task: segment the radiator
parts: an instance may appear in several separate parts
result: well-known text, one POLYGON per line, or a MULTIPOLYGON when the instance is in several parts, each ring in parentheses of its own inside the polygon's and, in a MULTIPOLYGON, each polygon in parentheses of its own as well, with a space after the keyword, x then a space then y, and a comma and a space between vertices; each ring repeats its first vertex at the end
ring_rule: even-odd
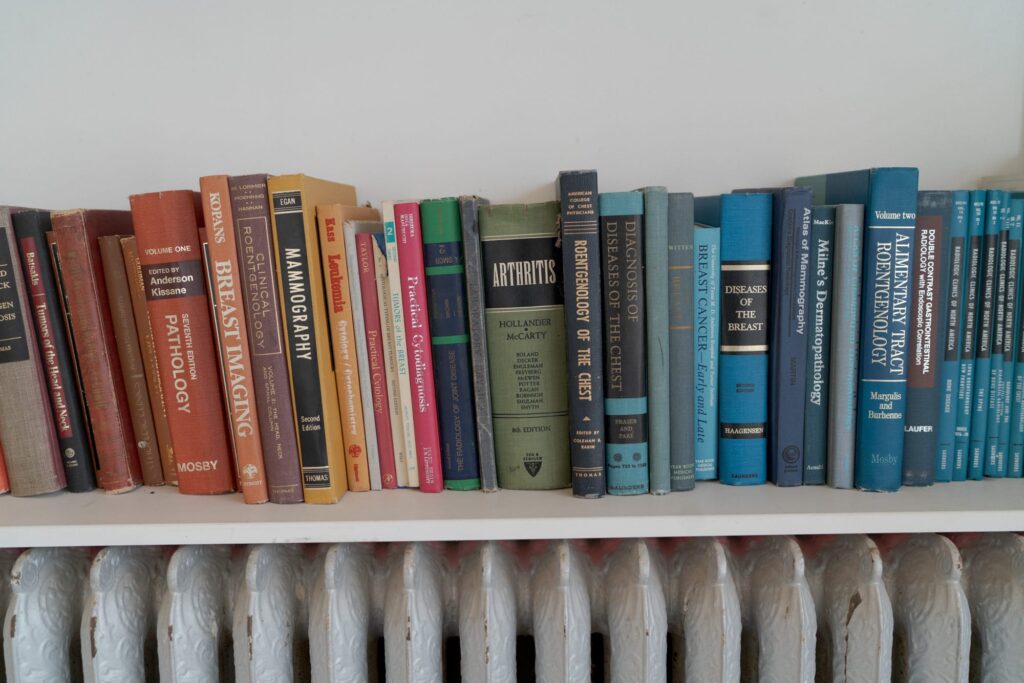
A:
POLYGON ((578 682, 890 681, 1021 681, 1024 667, 1024 537, 1013 534, 960 535, 866 536, 423 544, 207 546, 0 550, 0 610, 3 615, 3 667, 8 682, 99 681, 358 681, 511 683, 515 681, 578 682))

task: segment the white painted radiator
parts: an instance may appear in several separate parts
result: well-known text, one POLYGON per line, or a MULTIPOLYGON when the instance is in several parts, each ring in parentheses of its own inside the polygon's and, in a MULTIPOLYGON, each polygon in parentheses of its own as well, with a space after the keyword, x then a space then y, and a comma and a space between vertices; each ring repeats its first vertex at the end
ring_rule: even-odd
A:
POLYGON ((0 614, 4 614, 2 677, 11 683, 67 681, 360 681, 510 683, 517 681, 569 682, 864 681, 1020 681, 1024 665, 1024 538, 1010 533, 950 537, 936 536, 868 537, 713 539, 627 541, 220 547, 62 549, 0 550, 0 614))

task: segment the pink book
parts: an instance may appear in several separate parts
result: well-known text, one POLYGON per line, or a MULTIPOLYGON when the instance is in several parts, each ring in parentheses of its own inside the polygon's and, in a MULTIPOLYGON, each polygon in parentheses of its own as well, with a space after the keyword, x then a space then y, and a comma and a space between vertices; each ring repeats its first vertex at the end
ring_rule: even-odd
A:
POLYGON ((418 201, 394 204, 395 225, 402 289, 402 300, 405 319, 406 344, 410 373, 410 383, 420 490, 427 492, 440 492, 443 487, 441 467, 438 422, 435 401, 435 390, 426 293, 422 238, 418 201))

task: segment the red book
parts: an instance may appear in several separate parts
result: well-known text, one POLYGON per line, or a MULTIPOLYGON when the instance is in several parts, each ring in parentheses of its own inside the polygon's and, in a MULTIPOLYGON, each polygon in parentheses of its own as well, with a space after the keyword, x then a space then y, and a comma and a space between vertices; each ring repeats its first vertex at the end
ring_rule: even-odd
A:
POLYGON ((435 401, 435 390, 425 282, 426 284, 418 201, 394 204, 395 227, 398 246, 399 268, 402 285, 402 298, 406 332, 406 344, 410 374, 413 420, 416 439, 416 454, 419 471, 419 489, 425 492, 439 492, 443 489, 438 423, 435 401))
POLYGON ((154 334, 161 380, 164 391, 181 492, 188 494, 215 494, 234 491, 231 453, 221 399, 216 354, 204 283, 202 254, 199 242, 197 216, 200 211, 196 193, 185 190, 132 195, 129 199, 154 334))
POLYGON ((373 234, 358 231, 355 236, 361 295, 363 306, 364 335, 366 340, 372 402, 383 488, 397 488, 397 478, 389 406, 380 314, 378 304, 376 286, 376 271, 374 263, 373 234))
POLYGON ((9 485, 3 453, 2 444, 0 444, 0 495, 9 491, 9 485))

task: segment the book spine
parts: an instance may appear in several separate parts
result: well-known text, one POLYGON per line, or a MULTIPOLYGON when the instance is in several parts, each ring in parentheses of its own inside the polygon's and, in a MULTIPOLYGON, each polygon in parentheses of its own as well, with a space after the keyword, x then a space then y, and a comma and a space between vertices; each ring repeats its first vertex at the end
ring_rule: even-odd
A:
POLYGON ((721 291, 719 429, 719 478, 722 483, 734 485, 765 484, 767 472, 767 450, 769 319, 772 196, 768 194, 735 194, 721 196, 721 291))
POLYGON ((832 324, 828 400, 828 421, 827 480, 830 487, 848 489, 854 487, 854 473, 859 353, 859 343, 864 221, 864 206, 857 203, 836 206, 835 233, 836 254, 834 261, 832 303, 832 324))
POLYGON ((648 453, 650 493, 665 494, 671 490, 670 435, 671 412, 670 408, 669 359, 668 222, 668 193, 664 187, 643 187, 644 215, 641 226, 643 239, 641 271, 644 281, 644 296, 641 300, 645 316, 648 413, 648 453))
POLYGON ((1019 366, 1017 354, 1021 333, 1021 244, 1024 237, 1024 198, 1013 198, 1010 202, 1008 241, 1006 300, 1006 311, 1004 335, 1004 357, 1002 414, 1000 420, 999 446, 1000 456, 1007 466, 1006 476, 1017 477, 1024 475, 1024 464, 1021 457, 1015 457, 1011 445, 1012 420, 1015 407, 1015 376, 1019 366))
POLYGON ((721 263, 720 240, 720 228, 700 225, 693 230, 693 273, 694 311, 693 359, 693 436, 694 438, 695 480, 712 480, 718 478, 718 435, 719 413, 718 398, 720 331, 720 267, 721 263))
POLYGON ((943 275, 948 255, 943 250, 951 226, 952 197, 950 192, 919 192, 918 199, 915 237, 908 372, 902 484, 910 486, 926 486, 934 483, 940 402, 940 385, 938 379, 939 344, 944 335, 940 313, 946 309, 942 299, 943 275))
POLYGON ((444 485, 450 489, 471 490, 480 489, 479 465, 473 416, 472 374, 466 301, 465 264, 462 246, 459 205, 455 198, 423 201, 420 206, 424 258, 433 362, 435 371, 444 485))
POLYGON ((1004 192, 1004 201, 1001 209, 996 282, 993 316, 992 349, 990 356, 989 393, 984 459, 984 475, 990 477, 1004 477, 1006 473, 1005 451, 1000 452, 998 446, 1004 400, 1003 391, 1004 385, 1003 380, 1005 349, 1005 330, 1008 272, 1008 234, 1012 220, 1009 215, 1010 207, 1009 197, 1004 192))
MULTIPOLYGON (((486 492, 496 491, 498 487, 493 428, 484 293, 483 259, 479 232, 478 213, 479 207, 487 204, 487 200, 472 196, 464 196, 459 199, 466 274, 466 300, 473 379, 474 412, 476 417, 476 433, 481 482, 481 489, 486 492)), ((603 475, 603 449, 595 445, 601 462, 603 475)), ((596 366, 601 366, 600 359, 595 359, 596 366)), ((603 421, 600 427, 603 433, 603 421)))
POLYGON ((598 202, 598 178, 596 170, 560 172, 557 183, 560 202, 560 227, 562 239, 562 266, 567 286, 565 306, 569 392, 569 426, 573 495, 584 498, 597 498, 606 494, 604 438, 604 393, 601 266, 598 202))
POLYGON ((968 191, 953 191, 952 196, 952 220, 948 234, 943 244, 943 252, 948 255, 942 296, 947 306, 939 308, 940 314, 945 311, 946 323, 943 339, 940 385, 940 408, 935 469, 937 482, 952 481, 954 468, 954 446, 960 373, 960 355, 964 314, 965 269, 967 249, 967 232, 970 197, 968 191))
POLYGON ((967 479, 970 469, 970 442, 973 417, 975 364, 977 349, 984 251, 984 235, 987 200, 987 192, 982 190, 970 192, 969 233, 965 260, 964 291, 964 320, 961 342, 959 373, 960 380, 957 395, 957 408, 954 438, 953 481, 961 481, 967 479))
POLYGON ((494 437, 499 486, 510 489, 553 489, 571 486, 568 428, 568 395, 566 377, 565 327, 560 260, 557 239, 558 202, 526 205, 479 206, 480 233, 485 277, 486 333, 490 374, 496 381, 491 386, 494 437))
POLYGON ((320 247, 326 294, 331 347, 334 361, 337 396, 340 412, 348 486, 350 491, 363 492, 370 490, 369 471, 367 463, 367 447, 362 408, 362 388, 360 384, 350 283, 344 240, 344 220, 338 205, 317 207, 320 247))
POLYGON ((811 329, 807 339, 806 392, 804 431, 804 457, 802 483, 806 485, 822 485, 826 483, 826 467, 828 447, 828 421, 831 353, 831 323, 832 319, 836 208, 832 206, 815 206, 812 212, 811 257, 808 287, 810 292, 809 324, 811 329))
POLYGON ((648 438, 647 361, 645 342, 646 317, 644 287, 644 194, 640 192, 603 193, 599 197, 603 264, 605 356, 605 395, 607 490, 611 495, 634 495, 650 491, 648 438))
POLYGON ((0 495, 10 492, 10 486, 5 463, 2 444, 0 444, 0 495))
POLYGON ((108 296, 108 300, 123 378, 128 398, 131 419, 141 466, 144 484, 148 486, 159 486, 164 484, 163 473, 149 398, 148 386, 131 303, 130 287, 124 265, 119 235, 107 235, 99 238, 99 245, 108 296))
POLYGON ((12 216, 31 308, 34 315, 35 329, 48 388, 61 459, 68 490, 74 492, 84 492, 96 488, 91 448, 86 420, 76 383, 76 377, 66 329, 63 323, 56 283, 47 247, 45 235, 50 226, 49 214, 44 212, 23 212, 12 216))
POLYGON ((234 491, 228 436, 217 386, 218 374, 215 347, 206 301, 202 256, 198 236, 194 194, 188 190, 131 196, 130 201, 151 318, 155 323, 155 336, 161 379, 169 406, 168 419, 174 444, 180 491, 187 494, 214 494, 234 491))
POLYGON ((672 491, 684 491, 693 489, 695 480, 695 454, 694 421, 685 418, 695 414, 694 407, 695 392, 694 385, 694 240, 693 195, 688 193, 669 193, 668 198, 668 275, 667 279, 668 293, 669 336, 668 340, 669 358, 668 362, 670 421, 670 485, 672 491))
POLYGON ((384 351, 385 376, 387 387, 389 422, 391 430, 396 477, 396 487, 401 488, 409 486, 405 432, 402 422, 402 414, 394 320, 391 307, 390 285, 384 233, 374 234, 373 248, 374 252, 375 281, 378 304, 378 311, 381 322, 381 340, 384 351))
POLYGON ((228 181, 234 236, 239 267, 238 271, 246 322, 255 392, 255 403, 260 429, 262 451, 270 502, 284 504, 303 502, 302 479, 287 363, 284 347, 280 297, 276 275, 270 223, 270 210, 266 175, 230 177, 228 181))
POLYGON ((234 451, 238 485, 247 504, 260 504, 270 500, 262 447, 262 438, 255 398, 256 393, 244 306, 228 179, 225 175, 200 178, 200 190, 208 240, 210 283, 210 299, 216 303, 216 322, 219 345, 219 356, 229 431, 234 451))

